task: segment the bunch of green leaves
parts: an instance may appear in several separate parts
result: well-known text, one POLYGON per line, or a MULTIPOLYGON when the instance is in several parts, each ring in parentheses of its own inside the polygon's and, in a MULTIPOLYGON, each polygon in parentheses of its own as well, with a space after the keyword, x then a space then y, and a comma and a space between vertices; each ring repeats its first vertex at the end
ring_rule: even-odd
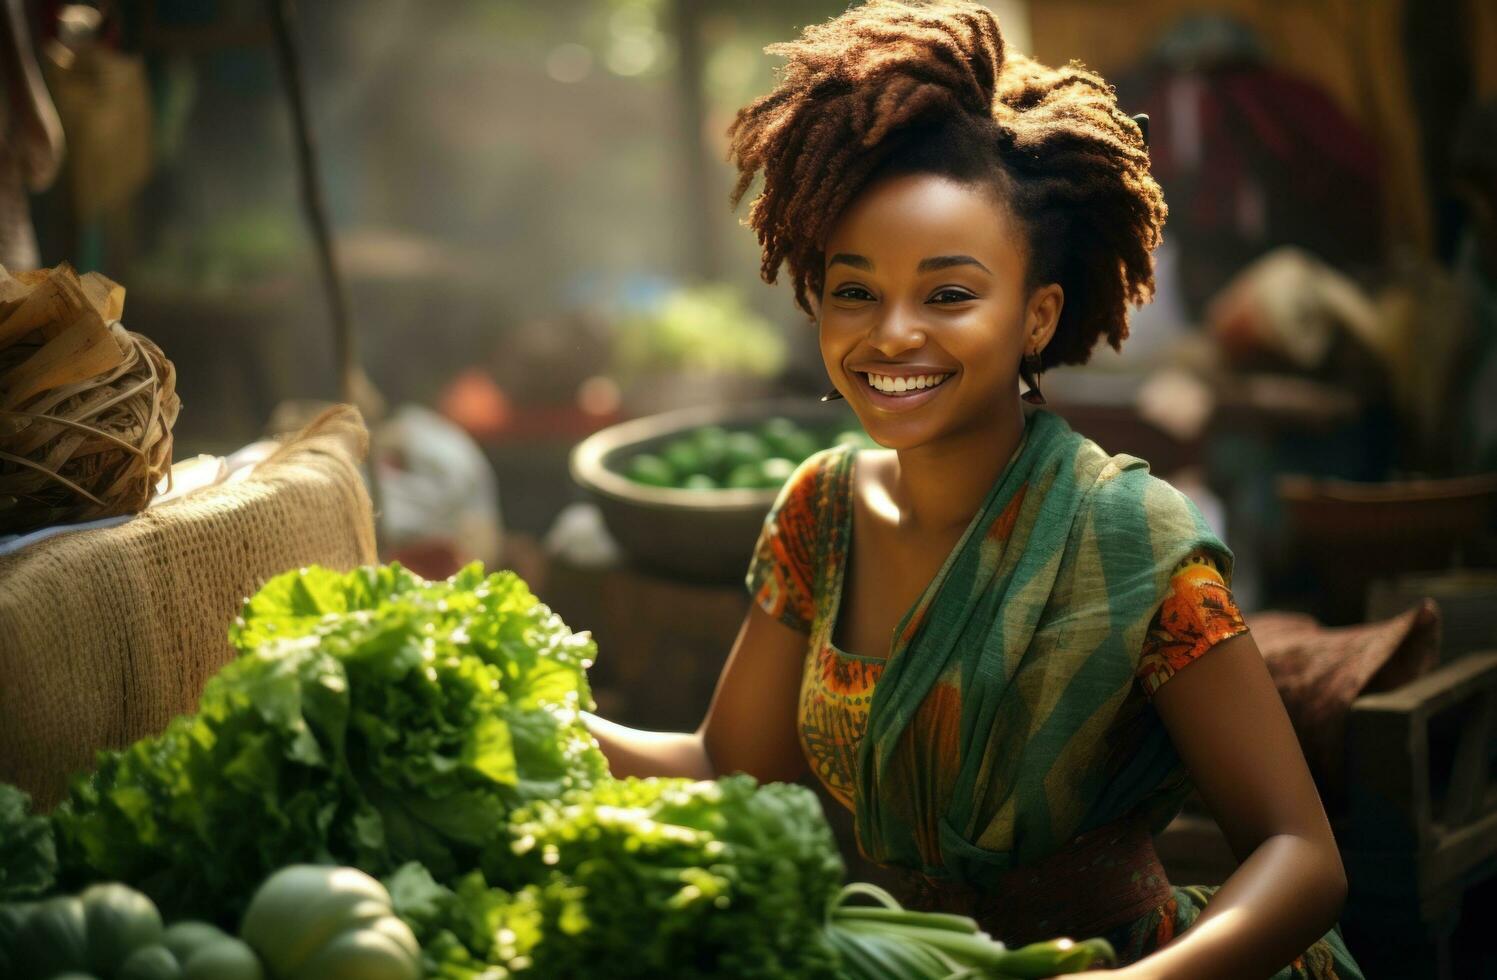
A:
POLYGON ((0 783, 0 903, 39 898, 54 889, 57 870, 57 858, 52 827, 47 819, 30 811, 28 795, 12 786, 0 783))
POLYGON ((524 974, 534 967, 534 950, 545 940, 565 942, 587 928, 582 889, 553 872, 542 881, 507 890, 489 886, 481 871, 469 872, 449 887, 437 882, 422 864, 409 863, 384 880, 397 913, 411 926, 422 947, 425 975, 443 980, 498 980, 524 974))
POLYGON ((241 654, 205 686, 197 715, 176 718, 162 734, 100 757, 98 771, 75 781, 70 797, 54 816, 64 870, 74 880, 112 879, 129 882, 153 897, 168 915, 182 911, 232 924, 246 899, 246 884, 297 861, 350 864, 377 875, 418 860, 444 881, 457 878, 502 834, 509 810, 531 799, 553 797, 604 776, 607 765, 580 721, 579 711, 592 706, 584 672, 595 650, 588 636, 572 634, 511 572, 486 576, 475 565, 444 582, 429 583, 395 565, 341 574, 314 567, 278 577, 247 603, 230 636, 241 654))
POLYGON ((835 976, 836 954, 829 946, 824 926, 844 869, 815 796, 800 786, 774 784, 758 787, 749 776, 694 783, 686 778, 607 781, 566 795, 561 800, 539 800, 512 813, 508 845, 492 847, 483 857, 488 880, 500 883, 555 881, 554 875, 580 890, 585 927, 578 929, 576 915, 557 902, 544 907, 548 915, 574 914, 570 923, 548 917, 542 930, 544 938, 531 952, 536 976, 566 978, 835 976))

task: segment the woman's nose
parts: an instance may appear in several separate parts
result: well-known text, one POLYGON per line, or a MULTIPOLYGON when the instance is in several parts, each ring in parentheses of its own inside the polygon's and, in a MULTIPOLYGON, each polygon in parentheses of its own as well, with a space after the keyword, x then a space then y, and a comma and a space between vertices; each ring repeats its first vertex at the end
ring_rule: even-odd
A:
POLYGON ((868 343, 887 357, 894 357, 905 352, 922 348, 927 338, 918 314, 896 304, 874 324, 868 338, 868 343))

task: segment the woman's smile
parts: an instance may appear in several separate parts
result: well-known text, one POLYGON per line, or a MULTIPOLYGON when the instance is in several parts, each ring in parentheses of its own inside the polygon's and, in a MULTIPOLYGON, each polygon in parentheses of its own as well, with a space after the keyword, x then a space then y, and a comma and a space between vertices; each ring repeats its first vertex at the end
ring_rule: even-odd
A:
POLYGON ((891 369, 857 369, 852 373, 863 381, 858 387, 863 396, 875 407, 887 411, 899 412, 914 410, 935 398, 956 372, 931 369, 891 369))

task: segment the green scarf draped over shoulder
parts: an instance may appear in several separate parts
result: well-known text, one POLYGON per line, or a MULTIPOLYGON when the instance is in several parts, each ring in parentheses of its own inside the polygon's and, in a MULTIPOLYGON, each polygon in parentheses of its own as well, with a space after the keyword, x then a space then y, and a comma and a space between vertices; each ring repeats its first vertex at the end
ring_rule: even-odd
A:
POLYGON ((989 493, 956 548, 900 626, 884 673, 876 687, 856 765, 855 810, 860 847, 873 860, 980 887, 1011 868, 1041 860, 1081 833, 1129 814, 1141 814, 1157 830, 1177 812, 1190 785, 1166 730, 1134 686, 1146 632, 1179 563, 1198 550, 1215 556, 1229 582, 1231 557, 1189 500, 1130 455, 1109 456, 1049 411, 1030 414, 1021 448, 989 493))

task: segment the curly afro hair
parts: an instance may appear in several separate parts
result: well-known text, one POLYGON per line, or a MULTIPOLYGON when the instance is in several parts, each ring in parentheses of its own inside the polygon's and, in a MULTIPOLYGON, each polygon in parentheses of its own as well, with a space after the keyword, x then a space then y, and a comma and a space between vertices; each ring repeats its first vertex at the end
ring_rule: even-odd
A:
POLYGON ((799 40, 765 48, 787 59, 776 88, 739 111, 727 134, 739 177, 731 199, 735 208, 762 171, 763 191, 751 203, 748 220, 762 246, 762 278, 773 284, 783 262, 789 266, 799 307, 815 316, 808 298, 824 288, 824 242, 839 214, 873 180, 896 173, 930 173, 995 187, 1028 233, 1030 284, 1060 283, 1066 298, 1055 336, 1042 354, 1042 367, 1085 362, 1101 336, 1117 349, 1127 335, 1128 303, 1145 303, 1153 291, 1152 251, 1159 242, 1166 209, 1160 188, 1150 175, 1146 145, 1137 123, 1118 108, 1111 86, 1078 64, 1052 69, 1020 55, 1006 55, 998 24, 988 9, 970 0, 871 0, 825 23, 807 27, 799 40))

